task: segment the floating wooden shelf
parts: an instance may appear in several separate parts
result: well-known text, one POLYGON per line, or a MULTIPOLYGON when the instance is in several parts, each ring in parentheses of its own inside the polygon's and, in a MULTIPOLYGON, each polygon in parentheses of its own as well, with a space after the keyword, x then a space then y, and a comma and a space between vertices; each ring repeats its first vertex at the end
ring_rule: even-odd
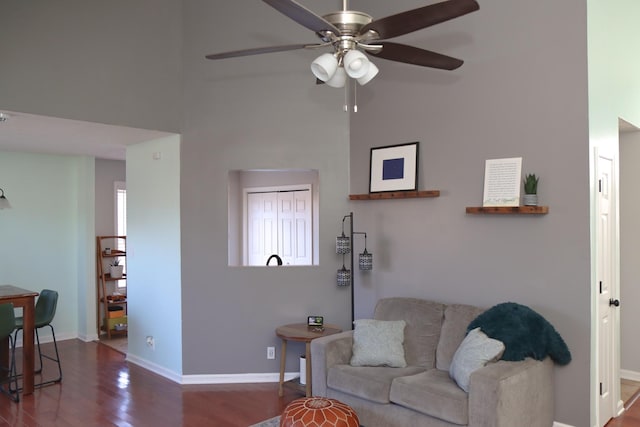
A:
POLYGON ((389 192, 385 192, 362 194, 355 194, 349 195, 349 200, 377 200, 400 199, 416 198, 439 197, 441 192, 438 190, 429 190, 427 191, 405 191, 389 192))
POLYGON ((517 207, 466 207, 466 213, 469 214, 547 214, 549 210, 549 206, 519 206, 517 207))

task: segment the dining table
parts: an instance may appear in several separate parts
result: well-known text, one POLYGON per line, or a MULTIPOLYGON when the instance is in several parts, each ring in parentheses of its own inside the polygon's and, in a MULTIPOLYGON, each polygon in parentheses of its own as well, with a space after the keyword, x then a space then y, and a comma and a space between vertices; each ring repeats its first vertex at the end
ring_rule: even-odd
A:
MULTIPOLYGON (((40 293, 10 285, 0 285, 0 304, 8 303, 12 303, 15 308, 22 308, 23 324, 23 345, 22 349, 23 367, 23 378, 22 391, 23 395, 28 395, 33 393, 34 389, 34 339, 35 313, 35 299, 40 293)), ((9 344, 8 339, 0 342, 0 360, 5 367, 9 357, 9 344)))

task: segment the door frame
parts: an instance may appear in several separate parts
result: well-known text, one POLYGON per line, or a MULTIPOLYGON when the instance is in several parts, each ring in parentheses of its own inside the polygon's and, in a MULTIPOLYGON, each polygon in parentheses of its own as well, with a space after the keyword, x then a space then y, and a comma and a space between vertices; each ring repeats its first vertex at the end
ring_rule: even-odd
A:
MULTIPOLYGON (((598 257, 600 246, 598 229, 599 213, 598 206, 600 170, 599 161, 600 157, 612 160, 612 181, 611 185, 613 226, 610 238, 611 255, 612 259, 611 266, 612 281, 611 286, 611 295, 615 298, 620 296, 620 255, 619 236, 620 230, 619 207, 619 163, 618 156, 619 150, 608 150, 601 147, 594 147, 593 156, 592 214, 593 246, 591 297, 592 314, 591 318, 592 328, 592 348, 591 369, 592 374, 591 383, 591 398, 595 424, 599 427, 600 410, 599 405, 599 354, 601 342, 601 337, 599 323, 599 295, 597 283, 598 279, 598 257)), ((614 417, 620 416, 624 411, 624 404, 621 400, 620 393, 620 310, 613 310, 612 318, 614 323, 613 330, 612 360, 613 366, 610 388, 612 392, 612 400, 614 417)))

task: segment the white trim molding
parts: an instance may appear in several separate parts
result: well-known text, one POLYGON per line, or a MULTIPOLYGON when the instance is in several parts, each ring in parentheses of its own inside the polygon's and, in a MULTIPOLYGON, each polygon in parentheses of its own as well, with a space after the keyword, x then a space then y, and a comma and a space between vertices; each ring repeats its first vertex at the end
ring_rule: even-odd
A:
POLYGON ((640 372, 622 369, 620 371, 620 377, 623 379, 631 380, 640 382, 640 372))
POLYGON ((181 375, 149 361, 127 353, 126 361, 130 362, 166 378, 172 381, 177 383, 181 383, 181 375))
MULTIPOLYGON (((279 373, 248 373, 246 374, 216 374, 194 375, 183 375, 181 384, 187 385, 200 384, 198 385, 209 384, 228 384, 251 383, 279 383, 279 373)), ((288 381, 299 376, 299 372, 285 373, 284 381, 288 381)))

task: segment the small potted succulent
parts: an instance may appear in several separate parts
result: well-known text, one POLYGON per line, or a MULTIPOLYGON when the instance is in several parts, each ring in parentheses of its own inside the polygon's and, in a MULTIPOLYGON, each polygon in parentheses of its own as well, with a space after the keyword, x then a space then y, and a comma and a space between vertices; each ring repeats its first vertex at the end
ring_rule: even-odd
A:
POLYGON ((124 266, 120 265, 120 260, 119 258, 115 258, 111 264, 110 267, 110 274, 112 278, 122 278, 123 274, 123 270, 124 266))
POLYGON ((523 197, 523 204, 526 206, 537 206, 538 202, 537 197, 537 187, 539 179, 535 174, 527 174, 524 180, 524 189, 525 193, 523 197))

